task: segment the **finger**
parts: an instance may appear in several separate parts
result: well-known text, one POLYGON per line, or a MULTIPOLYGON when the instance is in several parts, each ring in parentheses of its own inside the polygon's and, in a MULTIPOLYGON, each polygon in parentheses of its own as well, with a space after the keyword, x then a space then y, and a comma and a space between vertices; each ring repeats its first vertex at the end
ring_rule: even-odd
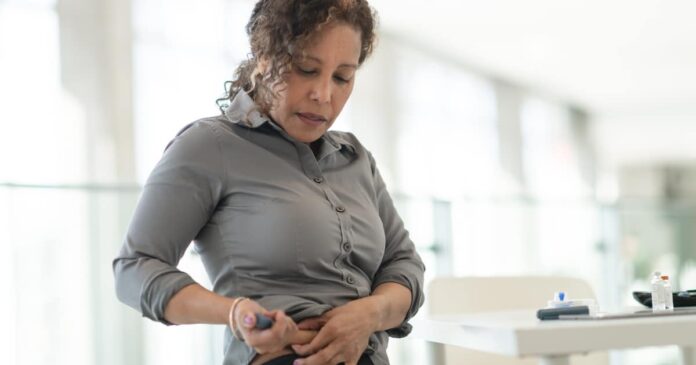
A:
POLYGON ((294 321, 282 311, 278 311, 280 312, 275 313, 275 321, 274 326, 275 328, 277 323, 277 330, 284 334, 297 330, 297 327, 294 321))
POLYGON ((342 360, 343 358, 344 357, 339 354, 335 356, 327 363, 332 365, 335 364, 343 364, 345 365, 344 361, 342 360))
POLYGON ((352 349, 347 350, 345 349, 341 349, 336 356, 332 360, 331 364, 335 364, 342 363, 345 365, 358 365, 359 360, 362 355, 358 352, 354 352, 350 353, 352 349))
POLYGON ((246 343, 250 346, 254 348, 260 353, 265 353, 278 351, 284 347, 281 335, 272 329, 262 330, 252 329, 246 337, 246 343))
POLYGON ((304 345, 309 344, 312 340, 317 334, 317 331, 307 330, 298 330, 290 335, 288 342, 292 345, 304 345))
POLYGON ((276 320, 277 320, 277 316, 284 312, 280 310, 274 310, 272 311, 265 311, 264 314, 265 315, 276 320))
POLYGON ((287 322, 290 328, 295 328, 296 330, 296 324, 292 318, 287 315, 284 311, 279 310, 275 310, 273 311, 267 311, 263 313, 266 317, 270 318, 275 322, 287 322))
POLYGON ((310 356, 303 359, 299 359, 294 362, 293 365, 313 365, 338 364, 343 362, 343 356, 338 350, 337 346, 333 343, 320 351, 310 356))
POLYGON ((241 315, 242 320, 241 323, 244 328, 249 329, 254 328, 256 321, 255 313, 254 312, 249 310, 242 313, 241 312, 242 317, 241 315))
POLYGON ((338 364, 345 365, 345 363, 341 354, 338 354, 335 356, 330 360, 326 363, 331 365, 338 364))
POLYGON ((334 335, 332 329, 324 326, 312 340, 309 344, 303 345, 293 345, 292 347, 295 352, 300 355, 305 355, 312 354, 322 349, 332 342, 334 335))
POLYGON ((245 328, 260 330, 267 330, 276 327, 276 329, 281 326, 282 331, 292 330, 294 325, 292 319, 281 314, 267 311, 258 312, 254 312, 252 316, 254 318, 243 317, 242 322, 245 328), (281 322, 280 326, 275 325, 279 322, 281 322), (285 326, 282 325, 285 321, 285 326))
POLYGON ((345 365, 357 365, 361 354, 359 350, 353 346, 342 346, 335 342, 331 345, 336 345, 337 352, 336 356, 332 360, 331 364, 335 364, 342 363, 345 365))
POLYGON ((288 323, 289 323, 289 329, 290 333, 293 333, 298 331, 299 330, 295 322, 290 320, 288 323))
POLYGON ((308 318, 303 320, 299 323, 298 324, 298 328, 302 330, 318 330, 327 322, 320 317, 311 317, 313 318, 308 318))
POLYGON ((248 341, 250 345, 267 345, 279 349, 290 343, 289 337, 298 331, 293 320, 281 311, 277 311, 269 314, 269 317, 273 317, 275 320, 270 328, 262 329, 255 329, 251 331, 253 334, 253 338, 248 341))

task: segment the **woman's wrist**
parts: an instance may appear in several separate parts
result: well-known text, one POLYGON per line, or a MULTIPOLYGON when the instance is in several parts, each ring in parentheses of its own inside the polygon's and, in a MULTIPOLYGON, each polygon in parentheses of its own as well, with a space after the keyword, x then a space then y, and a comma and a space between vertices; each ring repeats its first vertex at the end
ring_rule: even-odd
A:
POLYGON ((188 324, 229 324, 229 310, 234 298, 225 297, 211 291, 197 284, 193 284, 183 288, 173 296, 167 304, 165 310, 165 319, 170 323, 179 325, 188 324))
POLYGON ((372 326, 372 332, 375 332, 385 330, 384 326, 385 318, 387 317, 387 313, 389 309, 387 298, 381 295, 373 295, 363 298, 365 308, 365 315, 369 318, 369 322, 372 326))
POLYGON ((384 331, 399 326, 405 320, 411 301, 411 293, 409 289, 402 285, 397 283, 388 282, 378 286, 368 298, 373 298, 379 310, 379 316, 376 320, 379 326, 378 331, 384 331))
POLYGON ((240 303, 249 299, 246 297, 236 297, 230 307, 228 315, 228 321, 231 331, 232 335, 237 339, 241 341, 244 341, 243 335, 239 329, 239 325, 236 317, 237 309, 240 303))

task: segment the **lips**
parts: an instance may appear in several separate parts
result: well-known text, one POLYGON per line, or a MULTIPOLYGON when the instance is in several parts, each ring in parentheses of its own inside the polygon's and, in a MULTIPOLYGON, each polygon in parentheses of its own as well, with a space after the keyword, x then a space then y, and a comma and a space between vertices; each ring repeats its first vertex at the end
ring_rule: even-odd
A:
POLYGON ((296 113, 296 114, 300 120, 308 124, 313 125, 318 125, 323 123, 327 121, 327 119, 320 115, 311 113, 296 113))

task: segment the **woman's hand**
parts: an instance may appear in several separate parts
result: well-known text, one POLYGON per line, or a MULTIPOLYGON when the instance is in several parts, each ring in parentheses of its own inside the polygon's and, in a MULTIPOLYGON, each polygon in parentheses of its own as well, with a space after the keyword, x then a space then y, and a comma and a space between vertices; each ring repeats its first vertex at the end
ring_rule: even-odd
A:
POLYGON ((245 299, 237 304, 234 315, 237 328, 232 328, 232 323, 229 324, 232 330, 240 333, 245 342, 260 354, 270 353, 279 351, 292 344, 306 344, 312 340, 316 334, 316 331, 308 330, 299 330, 295 322, 282 311, 268 311, 256 302, 250 299, 245 299), (272 327, 263 330, 254 328, 256 324, 256 313, 260 313, 270 318, 274 321, 272 327))
POLYGON ((354 301, 328 311, 321 316, 307 319, 300 322, 298 326, 299 330, 318 330, 319 332, 309 344, 291 346, 298 355, 308 357, 298 360, 295 364, 306 365, 313 365, 338 364, 344 361, 346 365, 356 365, 367 346, 370 335, 377 331, 379 327, 380 312, 379 307, 375 302, 375 298, 369 297, 354 301))

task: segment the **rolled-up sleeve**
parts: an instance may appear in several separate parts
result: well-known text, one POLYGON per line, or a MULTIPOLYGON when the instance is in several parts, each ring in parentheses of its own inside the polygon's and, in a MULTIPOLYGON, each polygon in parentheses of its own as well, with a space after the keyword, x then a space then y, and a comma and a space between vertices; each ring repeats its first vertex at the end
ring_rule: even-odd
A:
POLYGON ((176 267, 188 247, 208 221, 223 193, 224 173, 220 148, 213 126, 198 122, 185 127, 167 147, 163 156, 149 176, 137 205, 120 252, 113 262, 116 293, 119 300, 139 311, 145 317, 167 324, 164 313, 167 303, 181 288, 194 283, 193 279, 176 267))
POLYGON ((417 312, 424 302, 423 285, 423 278, 425 267, 412 242, 402 220, 396 210, 382 178, 371 155, 370 159, 376 192, 376 202, 378 206, 379 214, 383 224, 386 240, 386 245, 383 260, 377 272, 373 282, 373 290, 382 283, 393 282, 403 285, 411 291, 412 302, 405 318, 401 325, 386 331, 390 336, 399 338, 407 336, 411 331, 411 326, 408 322, 417 312))

